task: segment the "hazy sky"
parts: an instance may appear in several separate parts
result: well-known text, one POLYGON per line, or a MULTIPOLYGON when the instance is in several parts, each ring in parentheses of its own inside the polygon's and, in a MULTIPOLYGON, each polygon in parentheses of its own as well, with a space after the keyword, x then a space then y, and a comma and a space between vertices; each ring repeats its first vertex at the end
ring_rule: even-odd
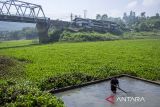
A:
POLYGON ((131 10, 132 10, 136 12, 138 16, 140 13, 141 12, 146 11, 148 16, 153 15, 158 12, 159 14, 160 12, 160 0, 22 0, 20 1, 25 1, 42 5, 42 6, 47 17, 51 17, 49 18, 54 19, 68 20, 70 19, 70 15, 71 13, 83 16, 83 10, 87 10, 87 17, 90 18, 95 18, 96 14, 100 13, 101 14, 108 14, 108 16, 118 17, 122 17, 124 12, 130 13, 128 12, 131 10))

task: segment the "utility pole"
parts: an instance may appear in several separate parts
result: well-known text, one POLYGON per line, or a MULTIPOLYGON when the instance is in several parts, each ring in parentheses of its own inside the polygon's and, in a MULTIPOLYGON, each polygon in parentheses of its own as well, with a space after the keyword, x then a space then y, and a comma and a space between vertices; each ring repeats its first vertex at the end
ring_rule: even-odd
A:
POLYGON ((87 10, 84 10, 84 19, 86 19, 87 14, 87 10))
POLYGON ((73 15, 72 12, 70 18, 71 16, 71 23, 73 20, 73 15))

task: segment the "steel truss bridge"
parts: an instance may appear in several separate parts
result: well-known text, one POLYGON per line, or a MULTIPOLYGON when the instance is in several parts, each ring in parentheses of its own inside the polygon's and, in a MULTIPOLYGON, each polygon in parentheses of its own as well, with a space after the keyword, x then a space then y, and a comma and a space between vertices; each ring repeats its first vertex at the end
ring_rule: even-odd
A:
POLYGON ((43 10, 41 6, 36 4, 24 2, 25 1, 13 0, 9 0, 3 1, 5 0, 1 1, 0 2, 0 21, 5 21, 18 22, 33 23, 44 22, 48 21, 48 17, 47 19, 46 17, 43 10))
POLYGON ((47 43, 49 39, 48 34, 48 30, 51 26, 52 27, 62 28, 69 25, 71 23, 62 21, 55 20, 51 20, 45 16, 45 14, 41 6, 42 5, 39 5, 22 1, 16 0, 0 0, 0 21, 16 22, 31 23, 36 23, 36 27, 38 32, 39 38, 39 42, 42 43, 47 43))

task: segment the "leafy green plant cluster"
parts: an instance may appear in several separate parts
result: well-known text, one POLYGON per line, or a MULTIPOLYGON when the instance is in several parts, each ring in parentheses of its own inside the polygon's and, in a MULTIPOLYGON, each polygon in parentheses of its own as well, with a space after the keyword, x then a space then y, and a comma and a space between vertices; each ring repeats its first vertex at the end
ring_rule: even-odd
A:
MULTIPOLYGON (((160 39, 143 39, 139 40, 124 40, 99 42, 67 43, 58 43, 28 47, 15 48, 1 49, 0 51, 0 55, 10 56, 12 58, 18 59, 18 61, 23 62, 30 62, 25 64, 24 69, 25 71, 25 75, 22 75, 16 68, 15 70, 18 76, 18 78, 14 75, 10 75, 10 77, 6 78, 2 78, 0 81, 12 78, 13 79, 18 79, 20 76, 24 80, 28 80, 35 83, 39 83, 41 80, 45 80, 49 77, 53 77, 62 74, 79 71, 91 75, 95 75, 93 76, 100 75, 97 77, 106 77, 112 75, 124 73, 132 74, 141 77, 153 80, 159 80, 160 76, 159 70, 160 66, 160 46, 159 48, 160 43, 160 39)), ((4 46, 9 43, 5 42, 1 44, 4 46)), ((18 44, 19 40, 15 43, 18 44)), ((20 40, 20 45, 22 42, 20 40)), ((22 66, 16 67, 18 68, 22 66)))
POLYGON ((123 40, 124 39, 152 39, 150 38, 155 39, 160 38, 160 31, 157 31, 153 32, 126 32, 121 36, 123 40))
POLYGON ((24 74, 24 70, 23 69, 24 65, 19 62, 18 60, 8 57, 4 56, 0 56, 0 79, 3 79, 11 77, 23 76, 24 74))
POLYGON ((144 20, 141 21, 135 25, 134 29, 139 32, 140 31, 150 31, 159 30, 160 28, 160 17, 155 18, 157 17, 154 17, 144 20))
MULTIPOLYGON (((98 69, 98 70, 91 74, 92 73, 87 74, 82 72, 73 72, 62 74, 60 74, 56 76, 50 77, 41 81, 40 85, 39 83, 39 88, 44 91, 44 90, 57 89, 63 88, 69 86, 79 85, 85 83, 97 80, 104 79, 108 77, 122 74, 128 74, 134 76, 138 76, 142 77, 143 76, 139 75, 140 71, 139 73, 134 71, 127 71, 114 68, 112 68, 108 66, 104 66, 98 69)), ((156 79, 156 76, 154 75, 158 75, 158 69, 156 72, 152 73, 153 74, 149 76, 145 76, 152 80, 156 79)), ((147 72, 142 74, 147 75, 149 75, 146 73, 150 70, 147 71, 146 69, 147 72)))
POLYGON ((93 77, 95 76, 88 75, 84 73, 78 72, 71 72, 73 73, 69 73, 57 76, 51 77, 41 82, 40 86, 41 90, 46 90, 55 89, 64 88, 62 87, 77 85, 82 84, 87 82, 92 81, 99 79, 98 77, 93 77))
POLYGON ((6 75, 8 71, 12 71, 12 75, 7 76, 7 78, 0 78, 0 82, 10 79, 14 80, 21 85, 6 85, 0 86, 0 96, 1 106, 35 106, 39 106, 39 104, 46 106, 47 105, 57 104, 56 106, 61 107, 61 103, 57 100, 51 95, 41 91, 38 89, 32 87, 38 87, 42 90, 48 90, 54 88, 54 89, 61 88, 67 86, 76 85, 80 84, 94 80, 101 79, 120 74, 128 74, 152 80, 160 80, 160 46, 160 39, 144 39, 142 40, 126 40, 95 42, 89 42, 67 43, 58 43, 34 46, 26 46, 27 42, 24 41, 25 46, 22 47, 23 41, 2 42, 0 45, 0 56, 8 56, 8 58, 1 58, 0 64, 4 66, 9 65, 16 64, 17 66, 15 69, 7 69, 4 67, 6 72, 2 72, 6 75), (25 81, 28 81, 34 84, 28 86, 25 84, 25 81), (23 67, 24 71, 22 74, 20 69, 17 69, 23 67), (12 44, 16 47, 11 48, 12 44), (17 65, 17 63, 22 63, 23 66, 20 64, 17 65), (21 47, 17 47, 18 43, 21 47))
POLYGON ((160 31, 156 30, 153 32, 148 32, 150 31, 146 32, 147 31, 139 32, 124 32, 123 34, 119 35, 115 35, 111 33, 101 33, 89 31, 88 32, 86 31, 77 32, 66 30, 56 30, 54 31, 49 33, 50 41, 51 42, 65 41, 66 42, 76 42, 93 41, 109 41, 113 40, 130 39, 145 39, 156 38, 160 38, 160 31))
POLYGON ((119 37, 109 33, 103 33, 105 34, 94 32, 79 32, 73 33, 66 31, 65 31, 61 34, 60 41, 69 41, 74 42, 89 41, 102 41, 115 40, 119 39, 119 37))
POLYGON ((0 44, 0 49, 4 49, 13 48, 17 48, 20 47, 18 48, 22 47, 33 46, 37 44, 37 43, 34 42, 37 40, 13 40, 11 41, 6 41, 8 42, 2 41, 0 44))
POLYGON ((50 77, 40 82, 42 83, 39 84, 39 88, 44 91, 45 90, 58 89, 63 88, 69 86, 73 86, 78 85, 89 82, 97 80, 104 79, 108 77, 109 77, 122 74, 128 74, 133 76, 137 76, 148 79, 153 80, 160 79, 160 73, 159 75, 160 68, 143 68, 144 71, 147 71, 145 72, 141 71, 137 71, 139 72, 129 70, 127 71, 109 67, 110 66, 103 66, 93 73, 88 74, 81 72, 74 72, 62 74, 60 74, 56 76, 50 77), (153 72, 154 71, 156 72, 153 72))
POLYGON ((5 83, 2 84, 0 84, 0 106, 15 107, 45 107, 43 106, 48 107, 64 107, 64 106, 63 102, 59 99, 58 99, 54 96, 46 92, 39 91, 38 89, 27 85, 26 87, 25 84, 21 85, 20 84, 16 85, 12 85, 5 83))
POLYGON ((63 30, 56 30, 49 32, 49 41, 51 42, 55 42, 59 41, 60 37, 61 33, 62 35, 63 30))

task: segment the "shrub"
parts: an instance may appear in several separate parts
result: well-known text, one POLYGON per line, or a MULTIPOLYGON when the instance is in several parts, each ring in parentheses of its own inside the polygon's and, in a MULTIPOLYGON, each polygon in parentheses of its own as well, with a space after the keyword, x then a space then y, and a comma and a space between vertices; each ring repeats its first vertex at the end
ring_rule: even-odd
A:
POLYGON ((91 76, 83 73, 77 72, 71 72, 73 73, 69 73, 58 76, 48 78, 48 79, 42 81, 40 85, 41 90, 45 90, 56 89, 68 86, 78 85, 89 81, 93 81, 98 79, 98 77, 91 76))
POLYGON ((154 31, 156 32, 127 32, 122 35, 122 39, 139 39, 152 38, 159 38, 160 36, 159 31, 154 31))
POLYGON ((10 77, 14 77, 23 76, 25 74, 23 68, 23 64, 22 64, 17 60, 16 59, 4 56, 0 56, 0 79, 4 78, 3 79, 10 77))
POLYGON ((54 107, 64 107, 63 103, 62 101, 58 99, 54 96, 46 92, 39 91, 38 89, 30 86, 26 86, 18 84, 19 85, 9 85, 5 83, 6 84, 2 83, 4 84, 0 84, 0 106, 15 107, 34 107, 38 106, 39 107, 44 106, 49 107, 47 106, 54 107))
POLYGON ((111 40, 115 40, 119 39, 119 37, 109 33, 103 33, 105 34, 94 32, 79 32, 73 33, 66 31, 65 31, 61 34, 60 41, 70 41, 74 42, 89 41, 104 41, 111 40))
POLYGON ((63 31, 64 30, 56 30, 54 31, 49 33, 50 40, 51 42, 55 42, 59 41, 60 36, 63 31))

